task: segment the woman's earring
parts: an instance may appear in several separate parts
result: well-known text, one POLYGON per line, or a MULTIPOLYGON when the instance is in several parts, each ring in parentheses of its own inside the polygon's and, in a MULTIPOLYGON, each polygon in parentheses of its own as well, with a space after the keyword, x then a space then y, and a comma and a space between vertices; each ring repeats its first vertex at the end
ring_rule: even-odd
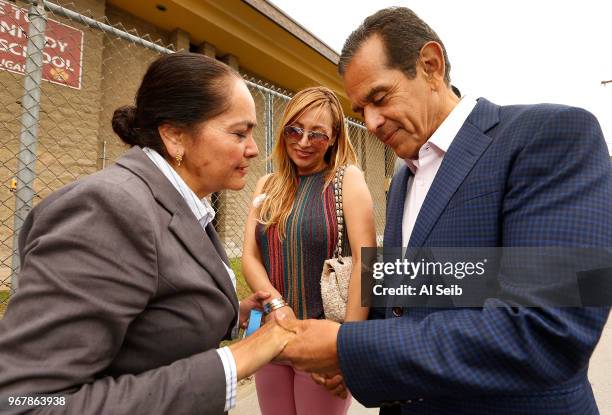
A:
POLYGON ((177 156, 176 154, 175 158, 177 165, 178 168, 179 166, 180 168, 183 157, 183 154, 181 153, 177 153, 177 156))

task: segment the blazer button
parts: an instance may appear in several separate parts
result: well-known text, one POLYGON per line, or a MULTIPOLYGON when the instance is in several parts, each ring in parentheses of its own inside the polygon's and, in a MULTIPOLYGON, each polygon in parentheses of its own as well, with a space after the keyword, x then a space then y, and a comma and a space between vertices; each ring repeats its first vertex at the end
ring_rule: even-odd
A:
POLYGON ((392 314, 396 317, 401 317, 403 314, 403 309, 400 307, 393 307, 392 310, 392 314))

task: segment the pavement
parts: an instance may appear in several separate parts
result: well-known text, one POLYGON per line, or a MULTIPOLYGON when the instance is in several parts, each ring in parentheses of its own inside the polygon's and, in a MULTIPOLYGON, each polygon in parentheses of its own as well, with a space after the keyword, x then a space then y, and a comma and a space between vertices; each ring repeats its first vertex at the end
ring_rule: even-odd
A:
MULTIPOLYGON (((612 376, 609 375, 612 370, 612 319, 610 319, 603 332, 602 337, 592 357, 590 365, 589 376, 600 411, 600 415, 612 415, 612 376)), ((228 413, 231 415, 261 415, 258 404, 254 382, 244 382, 238 387, 237 398, 237 404, 235 408, 228 413)), ((348 413, 350 415, 371 415, 378 414, 378 408, 369 409, 364 407, 354 399, 348 413)))
POLYGON ((612 415, 612 377, 610 374, 612 370, 612 318, 609 318, 608 322, 603 331, 602 337, 595 350, 590 362, 589 373, 589 377, 599 409, 601 415, 612 415))

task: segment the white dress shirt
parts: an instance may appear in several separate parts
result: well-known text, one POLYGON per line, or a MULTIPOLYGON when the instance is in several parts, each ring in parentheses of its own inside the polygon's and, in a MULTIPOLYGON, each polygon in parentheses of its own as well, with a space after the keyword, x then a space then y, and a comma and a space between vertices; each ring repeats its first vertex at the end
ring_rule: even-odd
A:
MULTIPOLYGON (((145 146, 143 150, 145 153, 176 189, 185 201, 195 216, 204 231, 207 225, 214 219, 215 215, 214 210, 206 198, 199 199, 167 161, 157 152, 145 146)), ((220 357, 224 369, 226 380, 226 398, 224 410, 227 412, 236 405, 237 379, 237 370, 235 360, 228 346, 216 350, 220 357)), ((234 272, 223 262, 234 287, 236 290, 236 278, 234 272)), ((235 327, 234 332, 237 331, 235 327)))
POLYGON ((405 159, 406 164, 413 174, 407 181, 407 189, 402 222, 402 246, 407 247, 419 213, 424 201, 438 171, 445 155, 452 142, 476 104, 476 100, 464 96, 425 144, 419 149, 418 159, 405 159))

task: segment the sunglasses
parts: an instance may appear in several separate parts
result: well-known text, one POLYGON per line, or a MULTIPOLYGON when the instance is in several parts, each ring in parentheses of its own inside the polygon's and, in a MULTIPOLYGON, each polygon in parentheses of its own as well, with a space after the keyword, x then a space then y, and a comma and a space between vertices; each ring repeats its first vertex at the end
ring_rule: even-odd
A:
POLYGON ((293 142, 299 142, 302 138, 305 132, 307 133, 307 137, 310 143, 314 145, 319 144, 323 144, 329 141, 329 137, 324 133, 310 130, 306 130, 302 128, 295 126, 286 126, 283 130, 283 134, 285 138, 293 142))

